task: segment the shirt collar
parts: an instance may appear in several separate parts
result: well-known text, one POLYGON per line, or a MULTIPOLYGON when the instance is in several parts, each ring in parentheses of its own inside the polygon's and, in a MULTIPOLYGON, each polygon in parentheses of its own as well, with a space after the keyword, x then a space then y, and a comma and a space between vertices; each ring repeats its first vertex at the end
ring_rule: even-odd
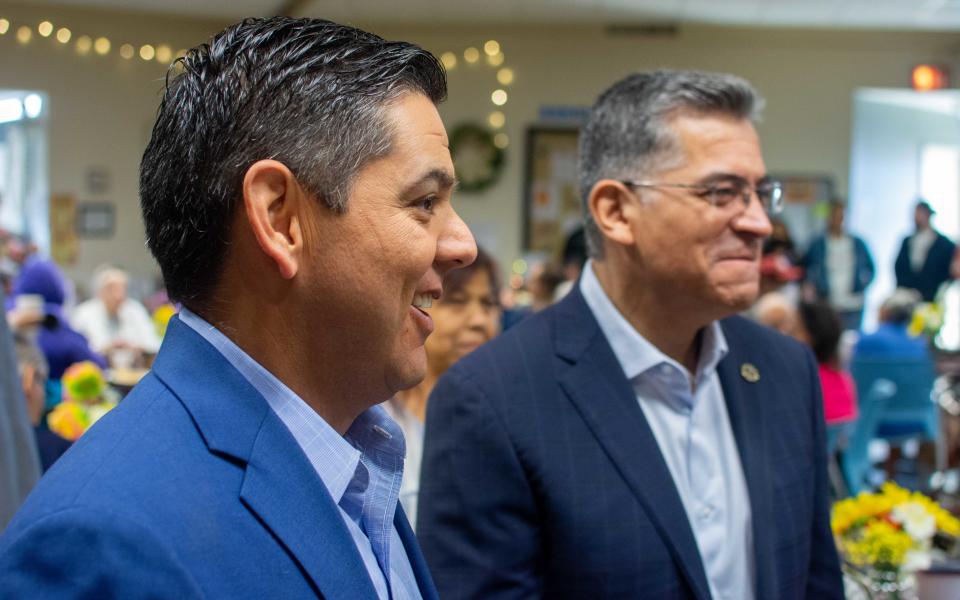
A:
MULTIPOLYGON (((618 310, 602 287, 594 271, 592 259, 586 263, 580 282, 580 291, 608 341, 627 378, 631 381, 658 365, 666 363, 672 365, 682 373, 687 373, 686 369, 676 361, 666 355, 639 333, 618 310)), ((728 347, 720 325, 715 320, 702 330, 701 346, 695 381, 699 382, 714 372, 717 365, 728 352, 728 347)))
POLYGON ((405 446, 402 432, 379 405, 372 407, 360 415, 343 437, 287 386, 247 354, 215 327, 184 307, 180 313, 180 319, 215 347, 249 382, 263 397, 292 434, 328 490, 334 501, 338 504, 358 470, 362 452, 375 447, 391 454, 405 455, 405 446))

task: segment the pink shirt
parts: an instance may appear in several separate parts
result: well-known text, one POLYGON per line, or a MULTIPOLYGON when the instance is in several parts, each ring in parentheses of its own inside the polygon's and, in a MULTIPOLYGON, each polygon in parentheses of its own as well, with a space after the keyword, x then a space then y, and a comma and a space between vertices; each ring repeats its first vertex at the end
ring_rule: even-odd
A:
POLYGON ((857 400, 855 386, 850 374, 844 371, 838 370, 826 364, 819 364, 818 367, 823 395, 825 418, 827 425, 851 421, 857 417, 857 400))

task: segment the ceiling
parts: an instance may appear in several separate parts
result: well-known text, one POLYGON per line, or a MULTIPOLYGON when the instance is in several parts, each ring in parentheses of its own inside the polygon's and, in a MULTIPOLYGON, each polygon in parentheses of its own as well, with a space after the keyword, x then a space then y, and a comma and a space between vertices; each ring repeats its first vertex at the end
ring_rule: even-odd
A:
POLYGON ((31 0, 33 5, 62 5, 211 18, 232 21, 249 16, 264 16, 282 12, 349 22, 404 25, 417 24, 566 24, 587 23, 609 25, 640 25, 652 23, 709 23, 729 25, 940 30, 960 30, 960 0, 482 0, 249 0, 68 0, 31 0))

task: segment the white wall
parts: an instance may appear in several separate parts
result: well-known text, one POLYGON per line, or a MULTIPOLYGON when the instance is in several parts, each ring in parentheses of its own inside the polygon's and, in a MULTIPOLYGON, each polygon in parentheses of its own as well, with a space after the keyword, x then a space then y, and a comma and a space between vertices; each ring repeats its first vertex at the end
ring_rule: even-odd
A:
MULTIPOLYGON (((629 72, 663 66, 730 71, 747 77, 767 96, 769 106, 760 130, 770 171, 833 174, 841 192, 845 191, 850 143, 852 93, 859 87, 897 87, 906 85, 912 64, 933 60, 955 64, 956 35, 939 33, 853 32, 686 27, 675 38, 610 37, 599 27, 532 28, 484 27, 454 29, 449 27, 393 28, 374 25, 369 28, 389 38, 413 40, 438 53, 478 45, 491 38, 499 40, 516 77, 505 109, 507 123, 504 130, 512 139, 502 180, 481 195, 460 194, 456 203, 468 222, 499 241, 493 252, 503 262, 520 255, 524 133, 543 105, 588 105, 603 88, 629 72)), ((50 98, 50 168, 52 193, 75 193, 81 201, 93 199, 85 191, 85 172, 91 166, 108 165, 112 175, 112 192, 105 198, 118 204, 118 233, 112 241, 82 241, 79 263, 67 271, 85 278, 96 264, 106 260, 120 262, 142 277, 155 273, 155 265, 145 249, 137 199, 137 169, 162 87, 163 68, 156 63, 126 62, 114 52, 108 57, 80 56, 47 38, 20 47, 12 35, 14 28, 0 39, 0 88, 42 89, 50 98)), ((42 9, 23 4, 0 8, 0 17, 35 24, 44 18, 80 30, 109 36, 116 46, 127 39, 187 46, 203 41, 223 24, 148 16, 42 9)), ((449 126, 467 120, 483 122, 492 108, 488 97, 494 86, 494 70, 460 68, 450 73, 450 99, 441 111, 449 126)))
POLYGON ((893 267, 903 237, 914 231, 913 210, 920 192, 919 161, 922 146, 929 143, 960 144, 960 118, 956 113, 937 110, 940 99, 952 106, 960 92, 941 92, 939 98, 907 92, 884 90, 862 90, 856 97, 852 146, 850 210, 849 224, 852 230, 860 234, 871 249, 877 268, 877 277, 867 293, 866 324, 869 329, 874 324, 878 307, 896 286, 893 267))

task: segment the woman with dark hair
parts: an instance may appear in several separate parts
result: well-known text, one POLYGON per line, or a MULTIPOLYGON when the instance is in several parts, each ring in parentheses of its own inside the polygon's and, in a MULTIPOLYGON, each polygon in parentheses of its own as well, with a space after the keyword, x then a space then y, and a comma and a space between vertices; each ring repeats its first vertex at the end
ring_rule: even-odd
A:
POLYGON ((479 247, 476 260, 468 267, 449 271, 444 280, 442 297, 428 311, 434 322, 434 332, 426 339, 427 373, 422 382, 415 387, 399 392, 383 405, 403 430, 406 443, 406 454, 400 500, 412 526, 416 526, 416 512, 423 438, 423 428, 428 398, 439 377, 458 360, 499 333, 500 327, 499 286, 496 263, 479 247))
POLYGON ((811 347, 817 360, 823 395, 825 419, 828 425, 843 423, 854 420, 857 415, 857 402, 855 386, 851 376, 840 364, 838 349, 843 329, 839 314, 825 301, 819 300, 814 302, 801 302, 798 308, 800 319, 795 337, 811 347))

